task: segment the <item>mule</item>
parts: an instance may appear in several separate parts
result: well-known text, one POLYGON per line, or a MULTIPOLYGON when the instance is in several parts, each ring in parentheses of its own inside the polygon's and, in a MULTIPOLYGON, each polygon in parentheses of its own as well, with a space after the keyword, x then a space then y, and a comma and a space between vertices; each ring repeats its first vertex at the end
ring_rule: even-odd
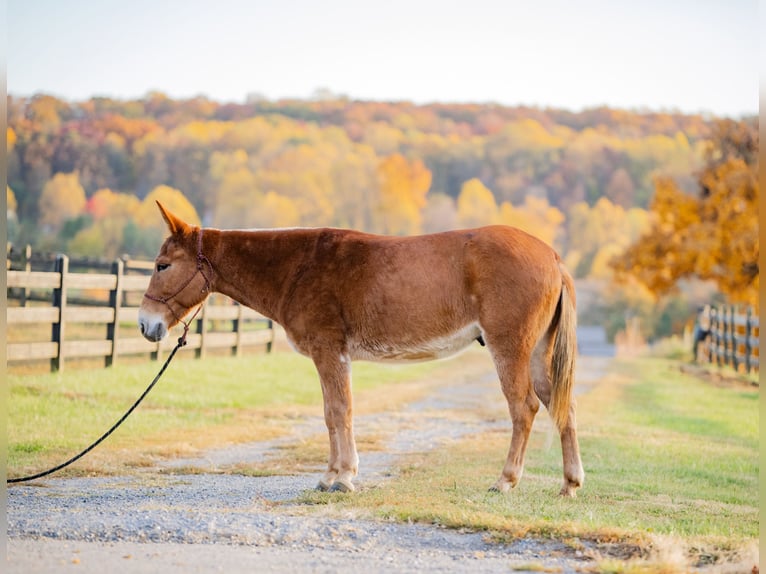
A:
POLYGON ((533 421, 542 401, 559 431, 563 456, 564 483, 560 494, 572 497, 585 480, 576 436, 575 405, 572 397, 576 348, 576 316, 574 284, 556 252, 542 241, 514 227, 494 226, 411 237, 391 237, 333 228, 223 230, 191 226, 157 203, 170 232, 157 256, 155 268, 139 312, 139 328, 148 341, 159 341, 192 310, 199 307, 211 292, 220 292, 282 325, 292 347, 313 360, 320 379, 330 446, 328 464, 317 489, 352 492, 359 465, 354 435, 350 368, 354 360, 393 361, 419 361, 449 356, 477 341, 485 345, 493 358, 512 421, 511 442, 505 465, 491 490, 504 492, 517 485, 522 475, 525 452, 533 421))

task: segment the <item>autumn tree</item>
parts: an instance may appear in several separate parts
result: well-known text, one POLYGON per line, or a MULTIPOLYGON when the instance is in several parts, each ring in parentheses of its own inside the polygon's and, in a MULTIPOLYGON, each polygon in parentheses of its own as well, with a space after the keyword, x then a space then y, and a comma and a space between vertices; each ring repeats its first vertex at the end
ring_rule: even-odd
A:
POLYGON ((672 179, 662 177, 656 181, 654 198, 651 205, 653 221, 650 231, 631 246, 624 257, 613 263, 619 274, 635 276, 658 296, 672 290, 680 279, 690 277, 716 281, 719 289, 733 301, 758 306, 759 265, 758 212, 759 191, 758 168, 758 122, 723 120, 715 124, 710 145, 706 154, 706 165, 698 176, 698 191, 696 195, 684 193, 672 179))
POLYGON ((6 205, 7 211, 10 216, 11 213, 15 214, 17 206, 15 195, 10 187, 7 184, 6 205))
POLYGON ((457 210, 454 199, 446 194, 438 193, 429 193, 426 205, 422 212, 423 220, 422 226, 425 233, 433 233, 459 228, 457 210))
POLYGON ((135 196, 127 194, 114 192, 106 188, 97 191, 87 202, 86 211, 91 219, 91 224, 77 231, 69 243, 69 250, 73 253, 88 256, 114 258, 125 252, 125 228, 132 224, 141 204, 135 196))
POLYGON ((58 173, 44 185, 39 204, 40 222, 49 233, 55 234, 59 232, 66 221, 79 215, 84 209, 86 202, 85 192, 79 180, 78 172, 58 173))
POLYGON ((211 157, 208 177, 210 188, 205 200, 208 219, 214 226, 229 227, 249 227, 254 224, 249 223, 254 197, 258 190, 257 181, 249 166, 249 160, 247 152, 242 149, 237 149, 233 153, 221 152, 214 152, 211 157))
POLYGON ((7 199, 6 203, 7 213, 6 225, 7 235, 7 241, 13 244, 16 240, 19 232, 18 225, 18 217, 16 212, 17 204, 14 193, 8 185, 7 188, 7 199))
POLYGON ((472 228, 492 224, 497 222, 498 212, 498 207, 494 196, 490 190, 476 177, 464 183, 457 201, 457 215, 460 226, 466 228, 472 228))
POLYGON ((503 202, 501 206, 498 219, 500 223, 520 228, 553 246, 565 217, 561 211, 551 206, 546 199, 531 196, 527 196, 522 205, 515 207, 509 202, 503 202))
POLYGON ((426 195, 431 185, 431 173, 425 166, 421 160, 410 160, 399 154, 395 154, 383 160, 379 166, 380 184, 379 223, 379 231, 390 234, 406 235, 420 233, 422 220, 421 211, 426 203, 426 195))
POLYGON ((160 185, 155 188, 145 197, 136 213, 139 225, 147 229, 159 227, 165 232, 166 226, 160 215, 156 204, 157 200, 166 208, 186 222, 192 225, 200 225, 200 218, 195 208, 180 190, 164 185, 160 185))
POLYGON ((648 217, 646 211, 639 208, 633 208, 626 210, 621 206, 613 203, 603 196, 590 208, 586 202, 577 203, 570 209, 567 222, 568 238, 566 261, 568 266, 577 277, 585 277, 594 275, 602 277, 609 277, 613 274, 605 265, 610 259, 626 250, 633 242, 645 232, 648 227, 648 217))

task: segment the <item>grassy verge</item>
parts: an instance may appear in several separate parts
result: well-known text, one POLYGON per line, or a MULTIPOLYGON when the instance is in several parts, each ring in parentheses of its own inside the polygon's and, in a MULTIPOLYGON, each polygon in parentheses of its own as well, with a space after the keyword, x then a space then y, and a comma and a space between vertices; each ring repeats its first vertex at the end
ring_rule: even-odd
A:
MULTIPOLYGON (((538 416, 527 454, 525 475, 517 489, 505 496, 486 492, 502 467, 510 439, 507 432, 487 432, 403 459, 399 477, 350 495, 306 493, 288 510, 417 521, 485 531, 497 541, 528 535, 563 540, 570 550, 594 557, 597 570, 619 572, 683 572, 691 565, 739 562, 749 571, 757 547, 759 500, 758 387, 707 381, 680 371, 678 362, 644 358, 614 363, 612 371, 578 398, 578 422, 587 482, 576 500, 557 497, 562 474, 559 442, 544 412, 538 416)), ((66 473, 125 471, 125 465, 151 464, 156 457, 184 455, 200 449, 281 435, 303 414, 321 415, 321 391, 311 362, 289 352, 235 359, 177 360, 144 404, 111 439, 66 473)), ((155 362, 143 365, 32 376, 9 376, 9 476, 44 469, 79 450, 115 421, 144 388, 159 367, 155 362)), ((420 396, 445 374, 469 373, 475 353, 468 353, 450 361, 397 367, 360 363, 355 365, 354 380, 357 413, 388 410, 420 396)), ((231 469, 251 473, 300 470, 302 464, 322 464, 326 456, 326 436, 316 436, 284 450, 284 460, 271 462, 268 469, 231 469)), ((359 446, 364 452, 380 448, 385 441, 369 435, 359 446)))
POLYGON ((486 530, 499 540, 528 535, 564 539, 574 547, 602 554, 599 568, 630 572, 632 567, 623 559, 653 557, 654 565, 649 571, 684 571, 690 564, 699 565, 735 560, 752 560, 752 554, 740 555, 755 546, 759 528, 759 492, 758 389, 715 386, 680 372, 677 363, 655 358, 616 363, 614 371, 578 400, 580 440, 587 481, 576 500, 557 498, 561 477, 560 446, 547 419, 540 417, 530 440, 525 475, 517 489, 504 496, 485 491, 500 471, 509 442, 507 433, 490 432, 408 459, 400 478, 383 487, 364 490, 354 496, 334 497, 317 493, 307 493, 302 502, 307 505, 327 505, 390 519, 420 521, 453 527, 486 530), (673 567, 666 564, 670 548, 681 555, 673 567), (605 559, 611 554, 621 559, 616 562, 605 559))
MULTIPOLYGON (((307 413, 322 416, 321 389, 313 365, 309 360, 289 351, 241 358, 211 358, 203 360, 176 360, 141 406, 108 441, 62 474, 107 473, 128 466, 148 465, 156 458, 190 454, 200 449, 247 441, 269 439, 284 433, 297 417, 307 413)), ((160 367, 159 363, 147 362, 140 365, 122 365, 107 369, 67 371, 59 374, 9 375, 8 460, 9 477, 35 472, 61 462, 92 442, 121 416, 146 387, 160 367)), ((416 382, 450 366, 446 363, 427 363, 404 366, 385 366, 360 362, 354 366, 354 387, 359 409, 369 408, 374 401, 366 398, 378 386, 388 384, 386 397, 377 405, 384 408, 411 398, 422 391, 416 382)))

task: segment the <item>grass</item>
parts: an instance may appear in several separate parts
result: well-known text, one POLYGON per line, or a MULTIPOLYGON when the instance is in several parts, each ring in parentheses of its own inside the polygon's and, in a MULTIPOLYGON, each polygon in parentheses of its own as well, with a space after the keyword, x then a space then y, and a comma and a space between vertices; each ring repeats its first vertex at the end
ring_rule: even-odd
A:
MULTIPOLYGON (((663 555, 667 545, 680 547, 692 565, 731 559, 753 545, 759 531, 758 460, 758 389, 720 388, 682 374, 674 361, 643 359, 617 363, 616 369, 593 389, 578 399, 580 442, 586 473, 586 484, 575 500, 556 497, 561 481, 560 448, 547 419, 540 417, 530 440, 524 478, 516 489, 506 496, 485 491, 500 470, 510 440, 506 433, 486 433, 410 459, 403 467, 401 478, 381 487, 364 490, 353 496, 333 497, 319 493, 307 493, 301 501, 306 505, 333 505, 340 510, 357 509, 382 518, 432 523, 451 527, 490 531, 498 541, 528 535, 590 541, 600 552, 617 542, 603 568, 630 571, 623 559, 663 555)), ((681 572, 689 565, 685 563, 678 567, 681 572)))
MULTIPOLYGON (((350 495, 304 492, 286 508, 291 512, 329 513, 428 523, 484 531, 498 542, 527 535, 562 540, 573 549, 595 558, 596 570, 608 572, 682 572, 693 566, 751 561, 759 530, 759 448, 758 427, 759 389, 752 386, 715 384, 681 372, 679 362, 665 359, 644 358, 614 362, 612 370, 578 399, 578 428, 587 481, 575 500, 558 498, 562 461, 558 439, 543 412, 538 416, 527 453, 525 474, 518 488, 506 495, 486 492, 502 468, 510 437, 508 432, 485 432, 430 451, 403 457, 398 477, 350 495)), ((175 362, 150 396, 121 430, 69 472, 125 472, 125 465, 151 464, 154 457, 182 455, 216 445, 280 436, 304 414, 321 415, 321 391, 311 362, 290 352, 234 359, 224 358, 175 362)), ((151 364, 33 376, 9 376, 9 477, 45 468, 82 448, 119 417, 152 378, 159 365, 151 364)), ((473 352, 452 361, 393 367, 364 363, 355 364, 354 381, 356 412, 391 410, 422 395, 445 374, 469 373, 473 352)), ((326 458, 326 436, 315 436, 284 448, 282 457, 263 468, 234 468, 230 471, 255 475, 316 469, 326 458)), ((360 437, 360 451, 379 450, 388 436, 360 437)))
MULTIPOLYGON (((209 447, 247 441, 269 439, 284 433, 297 418, 306 413, 322 415, 321 389, 312 362, 294 353, 278 352, 235 359, 212 357, 203 361, 176 359, 145 401, 114 435, 74 467, 61 472, 72 474, 118 471, 125 464, 139 466, 150 464, 153 458, 188 454, 209 447)), ((27 375, 9 374, 8 461, 9 477, 18 476, 56 464, 87 446, 119 418, 143 391, 159 369, 159 363, 148 361, 140 365, 119 365, 109 369, 83 370, 27 375)), ((380 385, 394 383, 382 406, 406 399, 419 391, 408 384, 445 367, 438 362, 404 366, 384 366, 360 362, 354 368, 354 387, 360 409, 369 408, 364 396, 380 385)))

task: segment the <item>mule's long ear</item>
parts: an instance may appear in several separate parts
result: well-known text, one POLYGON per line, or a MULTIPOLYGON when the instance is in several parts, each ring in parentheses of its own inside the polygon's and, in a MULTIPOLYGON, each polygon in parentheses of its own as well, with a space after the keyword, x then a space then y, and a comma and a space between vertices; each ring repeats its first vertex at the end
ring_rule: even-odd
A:
POLYGON ((163 218, 167 224, 171 234, 175 235, 183 232, 189 227, 188 224, 173 214, 162 205, 159 201, 156 201, 163 218))

